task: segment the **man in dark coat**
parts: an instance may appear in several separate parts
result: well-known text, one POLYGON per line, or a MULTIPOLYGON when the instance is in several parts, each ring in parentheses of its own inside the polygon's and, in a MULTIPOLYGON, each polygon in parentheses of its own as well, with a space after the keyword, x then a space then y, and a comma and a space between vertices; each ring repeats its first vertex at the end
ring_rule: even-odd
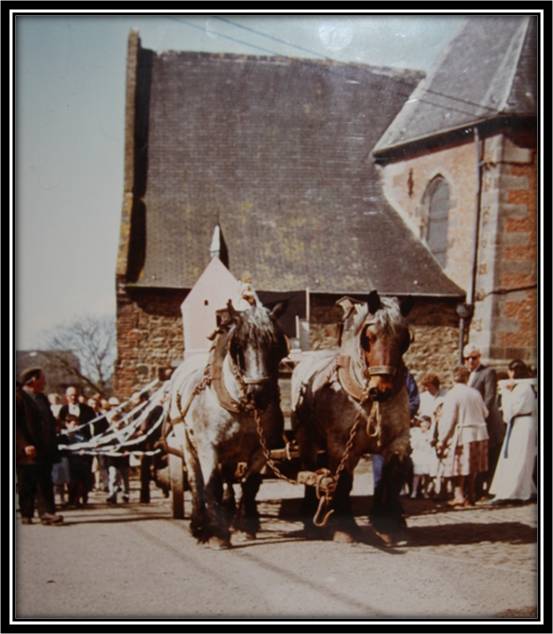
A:
MULTIPOLYGON (((161 466, 159 461, 161 456, 157 454, 155 455, 143 455, 141 460, 140 471, 140 480, 141 484, 140 493, 140 503, 150 503, 150 481, 155 478, 155 472, 157 468, 161 466)), ((138 435, 144 435, 149 433, 153 426, 157 424, 164 411, 163 402, 167 399, 166 395, 161 402, 152 408, 140 426, 138 431, 138 435)), ((162 425, 158 425, 155 431, 149 435, 141 445, 140 449, 145 452, 154 450, 158 447, 156 443, 160 440, 161 436, 162 425)), ((141 400, 148 400, 148 394, 144 393, 141 397, 141 400)))
POLYGON ((498 459, 505 431, 505 426, 497 402, 497 379, 495 370, 481 363, 481 352, 475 344, 468 343, 465 347, 463 353, 465 364, 470 373, 468 385, 478 390, 482 397, 489 413, 486 419, 486 424, 489 437, 488 446, 488 471, 476 477, 476 498, 481 498, 490 486, 498 459))
POLYGON ((21 378, 22 387, 17 389, 16 398, 16 459, 17 463, 21 514, 23 523, 31 523, 34 512, 34 503, 36 498, 38 512, 42 523, 48 525, 57 525, 63 523, 63 517, 56 514, 52 478, 52 465, 60 459, 57 443, 56 422, 51 410, 48 399, 43 392, 47 380, 41 368, 30 368, 22 373, 21 378))
MULTIPOLYGON (((96 418, 94 410, 88 405, 84 403, 79 403, 79 391, 77 387, 73 385, 67 388, 65 394, 67 402, 60 410, 58 415, 60 420, 63 424, 69 414, 78 418, 79 427, 84 425, 79 431, 85 440, 89 440, 93 434, 92 425, 85 425, 96 418)), ((83 457, 83 462, 86 462, 89 473, 86 483, 87 492, 91 491, 94 487, 94 478, 92 468, 93 457, 90 454, 83 457)))
MULTIPOLYGON (((58 415, 62 423, 69 413, 77 417, 79 421, 79 425, 83 425, 91 421, 97 417, 93 409, 88 405, 84 403, 79 403, 79 389, 75 386, 69 386, 66 391, 65 397, 66 395, 67 404, 63 405, 58 415)), ((87 426, 82 428, 82 432, 88 440, 92 434, 91 426, 87 426)))

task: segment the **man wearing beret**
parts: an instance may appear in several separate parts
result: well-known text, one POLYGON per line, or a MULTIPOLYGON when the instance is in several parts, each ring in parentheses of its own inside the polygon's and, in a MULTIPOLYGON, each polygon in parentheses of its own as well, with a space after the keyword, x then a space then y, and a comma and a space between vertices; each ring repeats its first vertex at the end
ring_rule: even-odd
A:
POLYGON ((16 397, 16 437, 20 503, 22 522, 30 525, 34 511, 34 499, 36 494, 37 509, 42 525, 60 525, 63 521, 63 517, 56 514, 52 478, 52 465, 59 460, 56 433, 56 422, 51 412, 49 401, 43 391, 46 383, 45 375, 41 368, 29 368, 21 374, 21 386, 16 397))

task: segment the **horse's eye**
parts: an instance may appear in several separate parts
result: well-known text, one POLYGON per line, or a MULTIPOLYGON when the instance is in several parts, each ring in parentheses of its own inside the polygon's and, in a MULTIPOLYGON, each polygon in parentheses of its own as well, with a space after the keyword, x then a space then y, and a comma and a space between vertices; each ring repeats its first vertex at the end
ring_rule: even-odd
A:
POLYGON ((237 364, 243 369, 243 356, 240 347, 235 343, 237 342, 232 341, 230 347, 230 353, 233 361, 237 364))
POLYGON ((374 334, 367 326, 363 331, 361 337, 360 343, 362 348, 367 352, 370 350, 371 343, 375 343, 374 342, 376 338, 374 334))
POLYGON ((413 340, 413 338, 410 331, 406 330, 403 334, 403 335, 400 348, 401 354, 404 354, 408 349, 410 345, 413 340))

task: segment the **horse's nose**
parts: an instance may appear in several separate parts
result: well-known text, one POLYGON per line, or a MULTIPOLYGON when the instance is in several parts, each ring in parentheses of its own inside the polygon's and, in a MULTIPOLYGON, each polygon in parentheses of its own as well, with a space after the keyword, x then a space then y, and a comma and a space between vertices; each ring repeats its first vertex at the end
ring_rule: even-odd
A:
POLYGON ((371 381, 371 385, 369 391, 369 396, 372 400, 381 401, 385 400, 391 396, 392 390, 392 383, 391 379, 383 376, 378 376, 371 381))
POLYGON ((266 407, 269 393, 268 384, 266 381, 261 381, 259 382, 251 383, 247 385, 246 390, 247 399, 255 404, 256 407, 261 408, 266 407))
POLYGON ((377 388, 371 388, 369 391, 369 396, 371 400, 376 401, 383 401, 388 399, 391 395, 391 389, 380 390, 377 388))

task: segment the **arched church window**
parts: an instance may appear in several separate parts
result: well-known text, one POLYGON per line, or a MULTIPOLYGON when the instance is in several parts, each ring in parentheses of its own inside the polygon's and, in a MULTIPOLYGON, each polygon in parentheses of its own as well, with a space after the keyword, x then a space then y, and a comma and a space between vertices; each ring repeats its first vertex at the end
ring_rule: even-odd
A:
POLYGON ((448 228, 450 201, 450 189, 446 180, 441 176, 436 176, 429 184, 424 195, 425 205, 427 210, 426 241, 430 249, 434 256, 443 268, 447 265, 448 228))

